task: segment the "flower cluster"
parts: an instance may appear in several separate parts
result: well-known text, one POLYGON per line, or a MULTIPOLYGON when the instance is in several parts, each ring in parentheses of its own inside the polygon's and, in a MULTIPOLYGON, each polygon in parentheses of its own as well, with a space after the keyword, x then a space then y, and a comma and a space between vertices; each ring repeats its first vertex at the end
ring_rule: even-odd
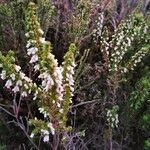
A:
POLYGON ((26 35, 27 39, 27 44, 26 46, 27 50, 27 54, 30 58, 29 62, 35 70, 33 71, 38 71, 41 84, 37 85, 28 77, 21 71, 21 67, 15 64, 14 52, 10 51, 5 57, 0 52, 0 67, 2 70, 0 76, 3 80, 7 80, 6 81, 5 87, 9 89, 15 93, 20 93, 20 97, 27 97, 30 93, 33 97, 33 101, 37 99, 38 109, 41 114, 43 114, 44 118, 42 121, 36 118, 29 121, 30 124, 35 126, 35 128, 32 132, 30 136, 32 138, 37 134, 42 134, 44 143, 49 141, 49 134, 54 135, 56 131, 59 131, 66 128, 67 115, 73 94, 74 90, 74 80, 73 78, 75 65, 75 61, 74 57, 76 49, 75 45, 73 44, 70 45, 69 50, 65 55, 63 65, 59 66, 57 61, 54 56, 51 52, 51 47, 50 42, 45 41, 42 37, 43 33, 38 22, 38 18, 36 16, 36 5, 30 1, 27 11, 26 15, 27 31, 26 35))
POLYGON ((114 36, 113 34, 112 39, 110 42, 110 46, 113 47, 113 51, 111 55, 110 62, 111 65, 110 66, 109 71, 118 71, 120 62, 121 62, 125 54, 128 50, 129 47, 131 47, 131 44, 134 39, 134 33, 131 33, 133 26, 132 21, 130 20, 126 20, 126 21, 122 23, 118 28, 119 29, 115 30, 114 36))
POLYGON ((106 117, 107 115, 107 121, 109 125, 113 128, 116 127, 117 128, 118 127, 118 123, 119 123, 117 111, 118 111, 118 106, 114 106, 112 109, 108 109, 107 112, 106 117))
POLYGON ((57 60, 53 58, 55 57, 50 53, 49 53, 48 57, 52 63, 51 65, 50 63, 51 69, 52 70, 53 68, 53 72, 52 73, 54 74, 52 74, 55 86, 56 96, 56 100, 58 101, 57 105, 59 108, 59 104, 63 99, 63 88, 62 81, 63 77, 62 74, 62 70, 61 65, 59 68, 58 65, 57 60))
POLYGON ((2 69, 1 73, 0 75, 1 79, 6 80, 5 87, 8 89, 10 89, 14 92, 12 93, 16 93, 19 92, 22 98, 23 97, 27 97, 29 93, 30 95, 31 93, 31 91, 35 91, 36 88, 37 90, 37 86, 36 84, 32 82, 32 80, 25 75, 21 70, 21 67, 17 65, 15 65, 15 59, 13 55, 14 55, 12 51, 10 51, 6 57, 1 54, 0 55, 0 66, 2 69), (3 62, 8 62, 7 64, 3 62))
MULTIPOLYGON (((148 39, 147 34, 148 30, 147 26, 143 25, 142 21, 137 23, 135 22, 136 18, 135 16, 131 16, 130 19, 127 19, 121 23, 117 29, 116 28, 114 35, 113 33, 112 39, 109 43, 109 45, 112 50, 110 61, 109 72, 114 71, 116 72, 121 70, 123 72, 127 72, 127 68, 126 66, 123 70, 121 66, 122 59, 123 61, 124 56, 130 48, 131 50, 132 48, 132 43, 133 45, 135 41, 139 41, 140 38, 144 39, 144 41, 142 42, 146 43, 148 42, 148 39)), ((144 43, 140 43, 142 44, 144 43)), ((138 61, 139 63, 139 60, 138 61)))
POLYGON ((43 141, 45 142, 49 142, 49 132, 46 130, 41 129, 41 133, 43 137, 43 141))
POLYGON ((52 124, 53 123, 48 122, 48 123, 42 120, 37 120, 37 118, 33 118, 35 119, 30 120, 30 122, 28 122, 36 127, 32 132, 30 136, 30 138, 34 138, 35 135, 39 133, 40 133, 43 138, 44 143, 45 142, 49 142, 49 138, 50 132, 53 136, 55 134, 55 130, 52 124))
POLYGON ((42 79, 42 84, 43 90, 47 92, 50 88, 51 89, 54 84, 54 82, 52 78, 49 73, 45 72, 41 74, 37 77, 41 79, 42 79))
MULTIPOLYGON (((51 116, 51 115, 54 111, 58 113, 59 112, 57 111, 62 112, 61 108, 61 104, 63 99, 63 90, 62 79, 63 79, 62 75, 61 68, 56 65, 58 65, 56 60, 54 59, 53 55, 50 54, 49 57, 52 60, 49 66, 50 68, 51 66, 51 74, 45 72, 39 75, 39 79, 40 77, 42 80, 43 93, 41 98, 40 107, 42 107, 41 110, 42 110, 41 113, 43 112, 44 116, 51 116), (44 100, 44 105, 43 103, 44 100), (48 95, 47 93, 48 91, 48 95), (43 95, 44 93, 44 97, 43 95)), ((54 118, 50 117, 54 123, 56 119, 57 120, 56 116, 52 117, 54 118)))
MULTIPOLYGON (((58 66, 58 63, 54 56, 51 52, 51 47, 50 42, 45 41, 45 40, 46 39, 42 38, 43 33, 41 29, 40 28, 37 18, 35 15, 36 11, 36 8, 34 3, 29 3, 29 7, 27 13, 27 28, 28 32, 26 34, 27 38, 28 36, 27 50, 27 54, 31 56, 30 64, 31 63, 32 63, 34 67, 35 71, 39 70, 39 74, 40 73, 38 77, 41 81, 41 90, 38 94, 38 103, 39 109, 38 107, 39 112, 43 114, 44 118, 50 121, 46 121, 50 126, 51 123, 50 129, 54 134, 54 129, 52 129, 53 124, 54 125, 56 130, 58 131, 63 128, 64 130, 66 123, 65 125, 66 120, 67 112, 69 108, 69 105, 71 101, 71 97, 73 96, 74 87, 74 81, 73 77, 75 64, 74 60, 75 46, 74 44, 71 44, 69 50, 65 56, 63 66, 58 66)), ((45 129, 41 127, 42 131, 40 130, 37 132, 42 134, 45 138, 42 140, 47 141, 49 136, 48 132, 42 132, 46 130, 45 129)), ((34 120, 32 118, 31 125, 33 121, 33 123, 36 129, 39 121, 39 120, 38 119, 34 120)), ((43 120, 43 122, 40 120, 44 125, 45 121, 43 120)))
MULTIPOLYGON (((31 57, 30 63, 34 64, 34 68, 35 70, 39 70, 40 68, 40 72, 41 72, 38 78, 42 79, 42 86, 44 91, 47 92, 55 87, 56 87, 56 91, 55 100, 53 97, 53 104, 56 101, 62 101, 62 94, 63 90, 62 85, 62 79, 61 70, 58 66, 57 60, 53 57, 55 56, 50 53, 50 43, 44 40, 46 39, 42 38, 43 32, 39 25, 37 16, 35 15, 36 13, 36 7, 34 3, 29 3, 29 6, 27 12, 27 28, 28 32, 26 34, 27 38, 28 36, 27 50, 27 54, 32 56, 31 57), (34 40, 34 44, 33 42, 34 40), (49 63, 49 67, 48 65, 49 63)), ((58 102, 57 103, 58 107, 60 107, 60 103, 58 102)))
POLYGON ((137 64, 141 62, 143 58, 144 57, 148 54, 150 50, 150 46, 149 45, 145 47, 144 47, 136 53, 134 54, 136 55, 133 55, 128 65, 126 66, 128 67, 124 67, 122 70, 122 72, 126 73, 126 72, 130 70, 134 70, 134 69, 137 65, 137 64))
POLYGON ((102 13, 98 13, 98 17, 96 21, 95 22, 96 26, 95 24, 95 29, 93 31, 93 38, 94 42, 98 42, 97 41, 101 36, 103 27, 104 19, 104 12, 100 12, 102 13))
POLYGON ((110 53, 110 43, 108 42, 109 38, 108 37, 108 33, 106 28, 104 28, 104 30, 102 34, 102 36, 100 42, 100 48, 102 55, 103 58, 106 64, 107 68, 108 69, 110 65, 110 59, 109 61, 110 53))
POLYGON ((37 21, 38 19, 36 15, 36 5, 34 3, 30 2, 30 3, 27 10, 26 17, 26 21, 28 25, 27 26, 27 33, 25 34, 27 38, 27 44, 26 46, 27 50, 27 54, 31 57, 29 62, 33 65, 35 70, 39 70, 40 68, 39 63, 38 65, 39 58, 40 48, 41 50, 40 42, 42 42, 43 41, 42 36, 44 33, 40 27, 40 25, 38 21, 37 21))
POLYGON ((71 44, 69 48, 69 50, 64 57, 63 68, 63 77, 64 93, 64 99, 62 109, 63 107, 63 122, 66 123, 66 118, 70 103, 72 103, 72 100, 71 99, 73 95, 74 89, 74 79, 73 77, 74 73, 74 69, 76 65, 75 64, 74 53, 75 55, 76 48, 74 44, 71 44))

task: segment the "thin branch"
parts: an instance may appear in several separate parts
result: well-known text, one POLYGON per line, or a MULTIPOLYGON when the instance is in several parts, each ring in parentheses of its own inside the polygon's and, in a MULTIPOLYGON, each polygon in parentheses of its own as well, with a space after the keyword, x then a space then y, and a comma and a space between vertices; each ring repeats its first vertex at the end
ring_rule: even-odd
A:
POLYGON ((100 101, 100 99, 96 99, 91 101, 82 102, 78 104, 71 106, 71 108, 79 107, 80 106, 93 103, 99 103, 100 101))
POLYGON ((79 91, 89 88, 91 86, 100 79, 100 77, 96 77, 94 80, 84 86, 81 87, 74 92, 77 93, 79 91))
POLYGON ((24 133, 33 146, 37 149, 35 150, 39 150, 38 146, 35 144, 26 131, 25 128, 24 124, 20 123, 20 121, 16 118, 17 121, 13 121, 19 128, 20 126, 20 128, 24 133))
POLYGON ((0 105, 0 109, 1 109, 7 113, 8 114, 14 117, 16 117, 14 115, 2 107, 0 105))
POLYGON ((12 107, 4 104, 2 104, 0 102, 0 106, 5 107, 11 108, 12 107))

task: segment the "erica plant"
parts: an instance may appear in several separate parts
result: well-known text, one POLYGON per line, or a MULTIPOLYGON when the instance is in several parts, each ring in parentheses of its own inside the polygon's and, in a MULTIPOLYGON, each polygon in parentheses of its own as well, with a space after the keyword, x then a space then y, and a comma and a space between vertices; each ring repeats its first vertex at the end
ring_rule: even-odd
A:
POLYGON ((16 64, 15 55, 13 51, 9 51, 9 52, 5 57, 1 52, 0 56, 1 78, 6 81, 4 88, 6 88, 13 92, 12 95, 13 103, 17 105, 16 98, 18 95, 20 100, 26 99, 30 101, 34 101, 38 106, 39 112, 43 115, 43 119, 39 119, 35 116, 29 120, 29 124, 35 126, 30 136, 32 139, 35 135, 40 134, 43 138, 44 143, 49 141, 49 134, 53 135, 67 130, 67 126, 66 124, 67 118, 67 114, 69 110, 69 106, 72 101, 72 98, 74 90, 74 80, 73 78, 75 65, 75 61, 74 56, 76 52, 76 47, 74 44, 70 44, 69 50, 64 57, 64 62, 59 67, 57 61, 51 51, 52 48, 50 42, 45 41, 45 40, 42 36, 43 32, 38 21, 36 10, 36 3, 30 2, 27 9, 26 14, 26 33, 27 43, 26 48, 27 52, 26 52, 29 58, 29 63, 31 71, 30 77, 23 73, 21 67, 16 64), (33 74, 37 73, 40 81, 39 83, 35 83, 32 78, 33 77, 32 72, 33 74))

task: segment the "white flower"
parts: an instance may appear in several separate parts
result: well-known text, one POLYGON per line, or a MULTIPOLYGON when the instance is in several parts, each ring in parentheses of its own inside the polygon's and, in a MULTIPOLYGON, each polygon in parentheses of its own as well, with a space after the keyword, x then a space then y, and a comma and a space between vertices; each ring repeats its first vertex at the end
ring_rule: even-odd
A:
POLYGON ((28 85, 26 84, 24 84, 25 89, 29 89, 28 85))
POLYGON ((44 78, 44 73, 41 74, 37 77, 40 78, 42 78, 40 79, 44 78))
POLYGON ((13 81, 15 80, 15 74, 13 72, 10 76, 13 81))
POLYGON ((51 87, 51 85, 50 81, 48 81, 45 88, 43 89, 47 92, 51 87))
POLYGON ((19 87, 17 85, 11 90, 15 93, 19 91, 19 87))
POLYGON ((43 29, 42 31, 39 27, 38 31, 42 36, 44 34, 43 29))
POLYGON ((20 80, 19 79, 16 83, 17 86, 22 86, 22 81, 20 80))
POLYGON ((46 111, 44 111, 43 115, 44 113, 44 117, 45 119, 48 115, 46 111))
POLYGON ((30 63, 34 63, 34 62, 38 61, 38 55, 33 55, 31 58, 30 63))
MULTIPOLYGON (((117 59, 115 57, 114 62, 117 62, 117 59)), ((110 60, 113 61, 113 60, 114 59, 110 60)))
POLYGON ((49 77, 49 74, 46 72, 43 73, 43 78, 45 78, 45 79, 49 77))
POLYGON ((34 96, 33 100, 36 100, 37 99, 38 91, 36 90, 35 94, 34 92, 34 96))
POLYGON ((32 45, 31 44, 29 40, 26 46, 26 48, 28 48, 32 45))
POLYGON ((93 34, 97 32, 97 30, 95 28, 93 31, 93 34))
POLYGON ((54 71, 54 75, 60 77, 62 79, 63 78, 62 75, 61 68, 60 67, 56 67, 54 71))
POLYGON ((74 92, 74 87, 70 87, 71 92, 74 92))
MULTIPOLYGON (((41 111, 39 112, 43 114, 45 118, 49 115, 48 114, 44 109, 45 108, 40 108, 37 110, 41 111)), ((43 130, 42 130, 43 132, 45 131, 43 130)))
POLYGON ((38 42, 35 40, 32 40, 28 41, 32 44, 34 44, 38 42))
POLYGON ((27 97, 27 92, 25 91, 23 91, 21 95, 23 97, 27 97))
POLYGON ((76 67, 76 65, 74 61, 73 61, 71 65, 73 66, 71 67, 76 67))
POLYGON ((12 80, 10 78, 8 81, 7 79, 7 83, 6 81, 5 87, 10 88, 12 85, 12 80))
POLYGON ((15 69, 18 73, 21 69, 21 67, 17 65, 15 65, 15 69))
POLYGON ((114 67, 117 68, 117 64, 115 64, 114 67))
POLYGON ((59 111, 62 115, 63 113, 63 109, 59 109, 59 111))
POLYGON ((118 55, 120 55, 120 52, 118 51, 115 53, 118 55))
POLYGON ((114 123, 115 119, 116 118, 112 118, 112 122, 114 123))
POLYGON ((59 94, 60 91, 61 94, 64 90, 63 86, 59 85, 56 90, 59 94))
POLYGON ((40 42, 44 44, 46 42, 45 39, 46 38, 40 38, 40 40, 39 38, 40 42))
POLYGON ((48 123, 48 125, 47 125, 50 129, 53 136, 55 134, 55 130, 52 124, 53 123, 48 123))
POLYGON ((114 124, 112 122, 111 127, 114 128, 114 124))
POLYGON ((131 46, 131 42, 130 38, 127 37, 128 45, 129 46, 131 46))
POLYGON ((126 73, 128 71, 127 68, 124 68, 124 73, 126 73))
POLYGON ((4 67, 3 66, 3 64, 0 64, 0 68, 4 67))
POLYGON ((49 126, 49 128, 53 127, 52 123, 50 121, 47 125, 48 128, 49 126))
POLYGON ((46 135, 50 135, 49 134, 48 130, 41 129, 42 134, 46 135))
POLYGON ((59 97, 58 98, 59 101, 63 101, 63 94, 62 93, 58 93, 59 97))
POLYGON ((34 137, 34 133, 31 133, 30 138, 33 138, 34 137))
POLYGON ((107 112, 107 118, 109 116, 111 112, 110 111, 109 109, 107 112))
MULTIPOLYGON (((113 52, 112 57, 115 56, 115 52, 114 54, 113 52)), ((111 61, 113 61, 112 59, 111 61)))
POLYGON ((42 83, 42 87, 45 87, 47 84, 46 80, 43 80, 42 83))
POLYGON ((41 112, 39 113, 42 113, 44 112, 44 108, 39 108, 37 109, 41 112))
POLYGON ((39 64, 38 64, 34 66, 35 71, 39 70, 40 68, 39 64))
POLYGON ((74 74, 74 70, 73 67, 69 66, 68 65, 67 70, 72 74, 74 74))
POLYGON ((24 73, 20 72, 20 78, 23 79, 24 79, 25 75, 24 73))
POLYGON ((42 86, 45 87, 44 90, 47 91, 50 89, 51 89, 51 88, 54 84, 54 82, 51 77, 49 77, 47 83, 46 81, 44 86, 44 82, 45 80, 42 82, 42 86))
POLYGON ((116 117, 115 124, 118 125, 119 121, 118 117, 116 117))
POLYGON ((57 107, 61 108, 59 107, 61 107, 60 103, 57 102, 57 107))
POLYGON ((52 126, 51 131, 52 135, 56 134, 55 133, 55 130, 52 126))
POLYGON ((43 44, 50 44, 50 42, 49 41, 45 41, 45 38, 40 38, 40 42, 43 44))
POLYGON ((0 75, 2 80, 5 80, 6 78, 6 71, 4 70, 2 70, 2 73, 0 75))
POLYGON ((28 55, 34 55, 38 50, 38 48, 34 47, 32 47, 28 49, 27 52, 28 55))
POLYGON ((106 54, 109 55, 109 51, 106 51, 106 54))
POLYGON ((30 36, 29 33, 25 33, 25 36, 28 37, 30 36))
POLYGON ((46 92, 47 91, 54 85, 54 82, 50 75, 46 72, 45 72, 41 74, 37 77, 45 80, 42 81, 42 86, 46 92))
POLYGON ((38 98, 35 96, 34 95, 33 100, 36 100, 38 98))
POLYGON ((49 140, 49 135, 45 135, 43 139, 44 142, 48 142, 49 140))
POLYGON ((31 94, 31 89, 30 90, 29 88, 28 93, 31 94))
POLYGON ((25 75, 24 80, 27 81, 28 83, 32 83, 32 80, 26 76, 25 75))
POLYGON ((74 81, 72 76, 71 78, 68 79, 69 81, 70 86, 73 86, 74 85, 74 81))

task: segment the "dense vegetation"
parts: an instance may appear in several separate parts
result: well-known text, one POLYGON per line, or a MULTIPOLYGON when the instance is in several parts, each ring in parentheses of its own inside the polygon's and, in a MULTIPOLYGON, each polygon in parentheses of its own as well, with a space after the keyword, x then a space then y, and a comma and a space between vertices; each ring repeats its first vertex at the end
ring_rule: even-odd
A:
POLYGON ((149 69, 150 37, 150 0, 1 0, 0 3, 0 150, 26 150, 30 149, 47 150, 134 150, 150 150, 150 145, 150 73, 149 69))

